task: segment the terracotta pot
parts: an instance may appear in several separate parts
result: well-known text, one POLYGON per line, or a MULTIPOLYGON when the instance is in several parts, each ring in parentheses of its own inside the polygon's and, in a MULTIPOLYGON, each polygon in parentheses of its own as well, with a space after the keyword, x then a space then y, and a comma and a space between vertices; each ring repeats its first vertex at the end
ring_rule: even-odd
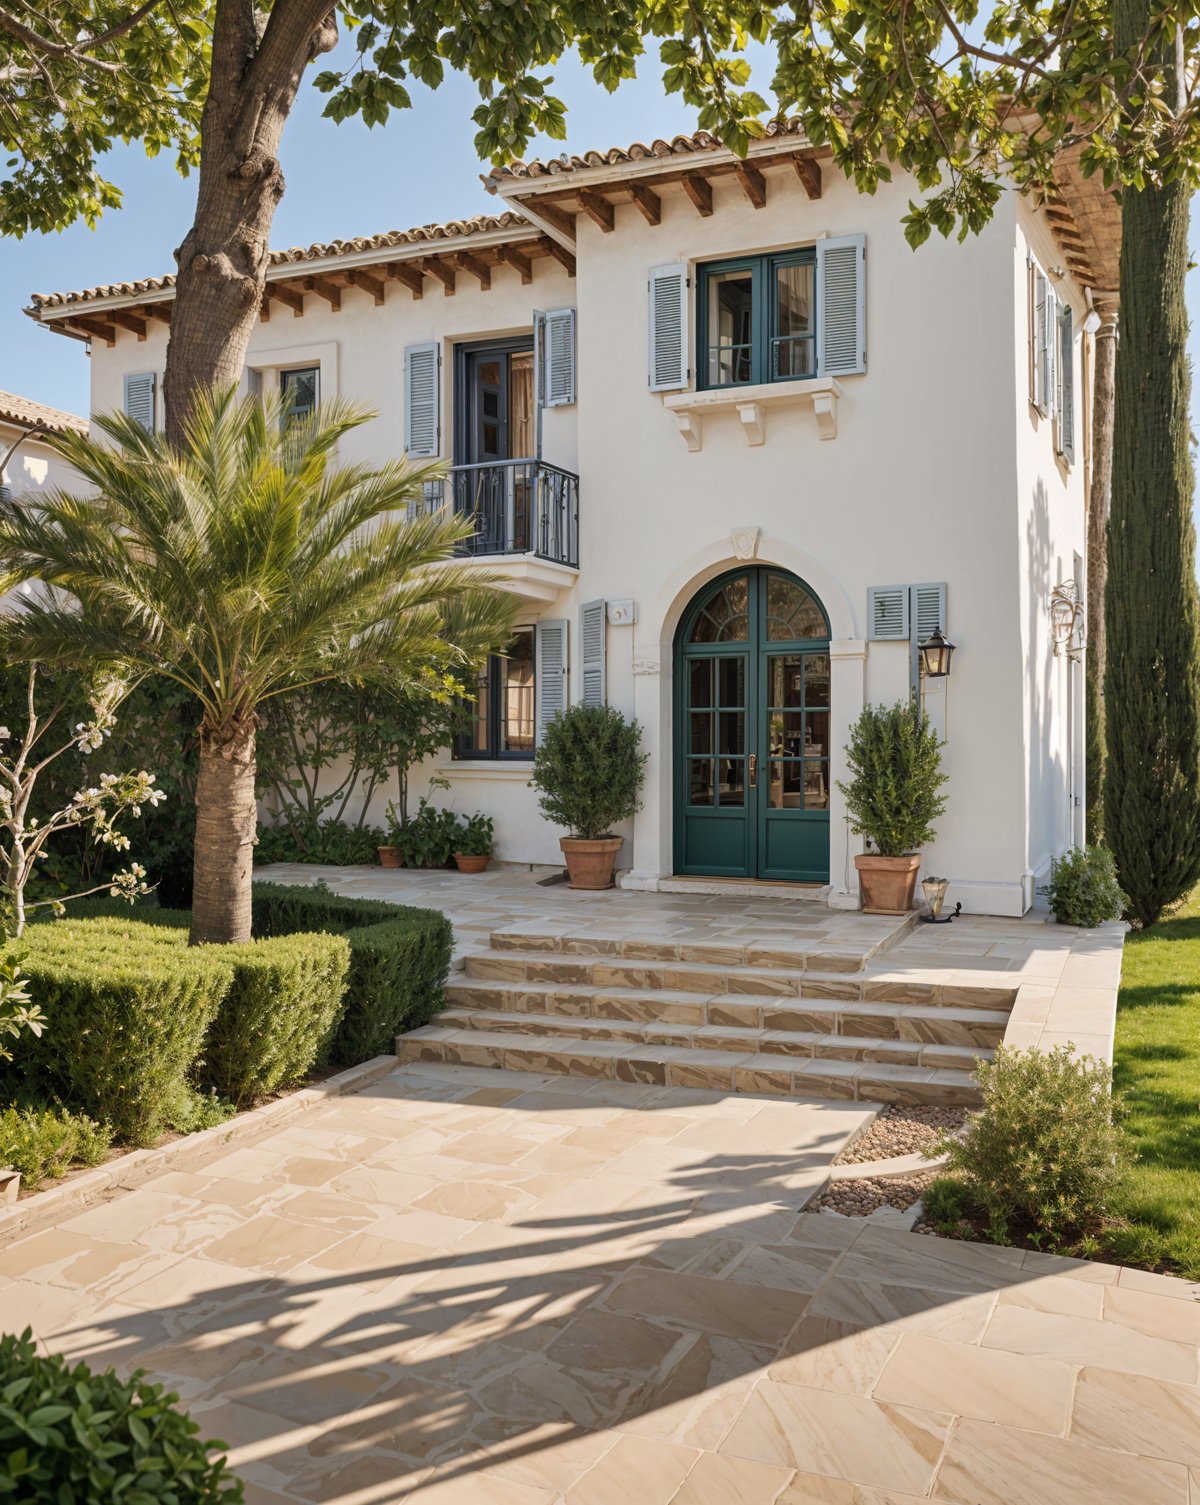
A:
POLYGON ((384 845, 377 848, 380 863, 383 868, 398 869, 403 866, 401 850, 398 846, 384 845))
POLYGON ((563 853, 569 876, 569 886, 576 889, 603 890, 613 886, 613 873, 617 854, 622 844, 622 837, 603 837, 595 840, 560 838, 560 847, 563 853))
POLYGON ((857 855, 854 860, 859 876, 862 907, 865 913, 892 914, 906 914, 913 908, 916 883, 921 861, 919 852, 896 857, 887 857, 876 854, 857 855))
POLYGON ((485 871, 491 859, 490 854, 472 854, 454 853, 454 860, 460 872, 473 874, 485 871))

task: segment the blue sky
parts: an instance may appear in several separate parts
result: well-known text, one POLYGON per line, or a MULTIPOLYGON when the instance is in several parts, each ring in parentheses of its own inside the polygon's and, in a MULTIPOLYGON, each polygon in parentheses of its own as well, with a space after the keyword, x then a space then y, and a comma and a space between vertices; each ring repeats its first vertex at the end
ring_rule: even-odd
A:
MULTIPOLYGON (((322 99, 306 86, 286 130, 281 153, 287 188, 276 216, 272 244, 281 247, 351 237, 495 210, 499 206, 478 181, 482 167, 473 148, 475 88, 468 80, 451 76, 436 93, 413 86, 414 108, 394 114, 386 127, 369 130, 353 120, 337 126, 321 117, 322 99)), ((191 222, 196 179, 181 179, 166 156, 151 162, 135 147, 115 152, 107 173, 124 191, 124 207, 108 213, 94 232, 81 225, 62 233, 0 243, 0 388, 77 412, 88 411, 88 371, 84 345, 42 330, 20 312, 32 292, 48 292, 159 274, 173 269, 172 252, 191 222)), ((604 147, 694 130, 694 117, 677 97, 664 95, 656 59, 647 58, 639 78, 624 84, 615 95, 607 95, 573 59, 564 59, 556 71, 556 90, 568 105, 569 150, 604 147)), ((1200 352, 1200 271, 1190 276, 1193 358, 1200 352)), ((540 141, 533 150, 542 155, 562 152, 563 143, 540 141)), ((755 82, 765 94, 769 70, 755 67, 755 82)))

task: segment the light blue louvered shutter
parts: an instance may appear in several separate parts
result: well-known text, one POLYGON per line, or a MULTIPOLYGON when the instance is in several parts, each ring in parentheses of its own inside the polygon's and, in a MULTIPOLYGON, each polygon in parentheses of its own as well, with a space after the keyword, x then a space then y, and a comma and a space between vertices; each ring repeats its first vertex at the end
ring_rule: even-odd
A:
POLYGON ((686 388, 689 378, 687 359, 688 333, 688 279, 686 267, 682 262, 651 268, 649 275, 649 386, 651 391, 668 391, 686 388))
POLYGON ((440 350, 435 342, 407 347, 404 354, 404 441, 406 454, 413 459, 433 458, 438 456, 440 449, 440 350))
POLYGON ((1075 458, 1074 427, 1074 388, 1075 374, 1073 316, 1070 307, 1064 304, 1060 308, 1057 328, 1058 344, 1058 395, 1056 419, 1056 450, 1069 463, 1073 463, 1075 458))
POLYGON ((582 691, 581 698, 583 705, 602 706, 606 701, 606 602, 602 600, 585 603, 581 609, 581 629, 582 691))
POLYGON ((908 640, 910 633, 910 589, 903 585, 868 588, 868 629, 869 639, 875 641, 890 641, 908 640))
POLYGON ((155 412, 156 378, 154 373, 126 374, 124 380, 124 412, 151 434, 155 431, 155 412))
POLYGON ((1053 408, 1052 307, 1054 296, 1044 273, 1034 263, 1032 273, 1033 337, 1033 404, 1043 416, 1049 416, 1053 408))
POLYGON ((818 374, 828 376, 858 374, 866 371, 865 290, 865 235, 826 238, 816 242, 818 317, 817 342, 818 374))
POLYGON ((576 402, 576 311, 572 308, 548 311, 540 317, 540 393, 542 405, 547 408, 571 405, 576 402))
POLYGON ((936 631, 946 632, 946 600, 947 588, 945 583, 926 583, 911 586, 911 619, 914 630, 914 638, 917 644, 926 640, 936 631))
POLYGON ((568 622, 564 620, 547 620, 538 622, 535 629, 535 665, 537 741, 540 746, 547 724, 567 707, 568 637, 568 622))

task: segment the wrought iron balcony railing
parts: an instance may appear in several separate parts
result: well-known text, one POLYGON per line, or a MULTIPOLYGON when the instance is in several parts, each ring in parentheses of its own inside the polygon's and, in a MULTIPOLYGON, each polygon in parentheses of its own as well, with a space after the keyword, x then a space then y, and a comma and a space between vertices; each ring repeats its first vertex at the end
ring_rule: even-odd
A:
POLYGON ((476 521, 476 533, 459 547, 462 554, 484 556, 530 553, 553 562, 578 567, 578 476, 536 459, 516 459, 453 467, 444 481, 427 485, 424 507, 431 511, 447 505, 457 514, 471 515, 476 521))

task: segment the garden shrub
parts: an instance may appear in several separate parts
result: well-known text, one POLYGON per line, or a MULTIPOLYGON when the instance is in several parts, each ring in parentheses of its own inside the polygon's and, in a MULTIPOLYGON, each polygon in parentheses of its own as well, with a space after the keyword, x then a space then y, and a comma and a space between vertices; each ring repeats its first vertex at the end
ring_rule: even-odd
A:
POLYGON ((946 800, 940 791, 947 780, 941 761, 942 744, 933 726, 913 701, 900 701, 893 705, 866 705, 851 729, 851 739, 845 750, 851 780, 837 785, 846 799, 852 832, 865 836, 880 856, 897 857, 918 850, 933 841, 937 819, 945 812, 946 800))
POLYGON ((233 968, 233 977, 210 1028, 199 1073, 202 1082, 239 1107, 304 1078, 342 1012, 351 949, 343 937, 322 932, 271 936, 219 949, 233 968))
POLYGON ((1119 885, 1115 862, 1111 852, 1103 846, 1071 848, 1063 857, 1052 862, 1050 883, 1043 890, 1058 923, 1090 928, 1120 917, 1126 901, 1119 885))
POLYGON ((350 1065, 393 1051, 396 1034, 425 1023, 442 1007, 453 942, 453 928, 445 916, 438 911, 334 894, 326 885, 304 886, 255 882, 253 889, 253 929, 260 937, 318 930, 344 935, 350 946, 350 961, 344 1013, 322 1056, 339 1065, 350 1065))
POLYGON ((942 1140, 937 1152, 946 1151, 948 1169, 964 1188, 957 1212, 970 1208, 993 1243, 1009 1243, 1019 1238, 1052 1249, 1067 1245, 1096 1229, 1108 1214, 1123 1171, 1124 1147, 1107 1064, 1090 1057, 1076 1058, 1065 1045, 1047 1052, 1000 1047, 993 1062, 981 1062, 976 1071, 983 1095, 983 1109, 970 1120, 963 1136, 942 1140))
POLYGON ((74 1165, 94 1166, 104 1160, 111 1143, 109 1131, 89 1118, 60 1110, 44 1110, 11 1106, 0 1111, 0 1166, 9 1166, 21 1173, 28 1188, 47 1178, 58 1178, 74 1165))
POLYGON ((188 948, 186 931, 169 922, 164 923, 100 917, 31 925, 16 949, 34 995, 46 1014, 47 1026, 39 1039, 24 1040, 15 1066, 24 1085, 42 1100, 56 1100, 107 1125, 120 1142, 152 1144, 166 1123, 170 1103, 198 1057, 207 1031, 232 978, 232 964, 220 948, 188 948))
POLYGON ((123 1380, 110 1369, 96 1375, 84 1363, 70 1364, 61 1355, 40 1355, 29 1328, 22 1336, 0 1336, 0 1500, 29 1505, 89 1505, 100 1501, 123 1505, 241 1505, 244 1488, 229 1469, 220 1442, 201 1442, 198 1427, 177 1405, 179 1396, 147 1381, 142 1370, 123 1380))
POLYGON ((294 824, 260 825, 255 856, 256 863, 297 862, 343 866, 377 864, 377 848, 387 842, 387 833, 381 827, 352 825, 339 820, 329 820, 322 823, 314 821, 298 827, 294 824))
POLYGON ((611 835, 614 827, 635 814, 641 808, 641 793, 648 754, 641 750, 641 729, 637 721, 627 721, 615 707, 577 704, 558 714, 547 724, 535 757, 531 785, 539 791, 541 812, 554 824, 565 827, 575 839, 593 840, 611 835))

